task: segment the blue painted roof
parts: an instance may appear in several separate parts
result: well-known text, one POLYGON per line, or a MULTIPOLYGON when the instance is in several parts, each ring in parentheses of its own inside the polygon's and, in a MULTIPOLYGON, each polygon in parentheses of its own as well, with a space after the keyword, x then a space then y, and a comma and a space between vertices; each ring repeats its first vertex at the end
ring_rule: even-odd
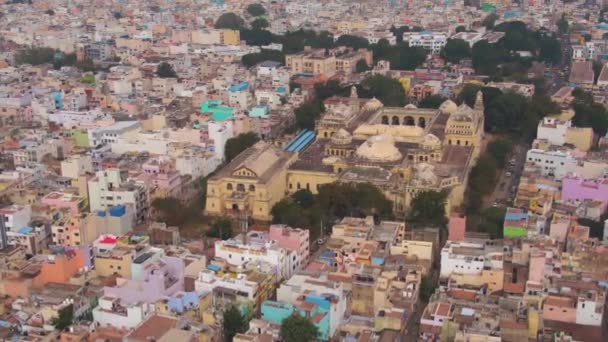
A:
POLYGON ((236 92, 245 90, 249 88, 249 83, 247 82, 241 82, 237 84, 230 87, 229 88, 228 90, 231 92, 236 92))
POLYGON ((311 143, 315 138, 315 133, 310 130, 303 130, 296 135, 287 145, 284 150, 288 152, 299 152, 311 143))
POLYGON ((20 234, 28 234, 32 232, 33 230, 33 228, 31 227, 24 227, 18 230, 19 235, 20 234))
POLYGON ((529 216, 525 213, 519 213, 507 212, 505 216, 505 219, 508 220, 518 220, 525 219, 529 216))

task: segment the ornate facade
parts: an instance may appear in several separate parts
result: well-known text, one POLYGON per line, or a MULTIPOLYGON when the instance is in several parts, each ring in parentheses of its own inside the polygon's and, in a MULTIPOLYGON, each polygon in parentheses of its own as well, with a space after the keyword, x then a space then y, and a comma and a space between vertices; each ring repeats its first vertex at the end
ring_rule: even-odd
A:
POLYGON ((208 181, 206 210, 210 214, 248 213, 253 219, 270 220, 272 206, 287 194, 304 188, 316 193, 321 185, 337 181, 348 182, 370 182, 381 188, 389 199, 393 201, 396 213, 405 213, 416 194, 428 190, 444 190, 449 193, 447 207, 459 206, 462 202, 469 171, 478 154, 483 134, 483 105, 480 94, 473 109, 465 105, 457 106, 451 101, 447 101, 438 109, 421 109, 411 105, 404 107, 385 107, 376 99, 359 99, 354 87, 350 97, 332 97, 325 101, 326 112, 317 124, 317 140, 301 152, 295 153, 286 152, 268 143, 260 142, 242 153, 208 181))
POLYGON ((349 98, 330 98, 327 112, 317 125, 318 139, 298 156, 297 161, 291 165, 287 173, 287 191, 292 193, 301 189, 307 189, 315 193, 320 185, 336 181, 351 182, 370 182, 380 187, 394 203, 396 212, 404 213, 417 193, 428 190, 444 190, 449 193, 447 206, 459 206, 462 202, 469 171, 478 154, 483 136, 483 105, 480 93, 473 109, 464 104, 459 106, 448 100, 438 109, 421 109, 409 104, 405 107, 385 107, 376 99, 360 100, 353 89, 349 98))

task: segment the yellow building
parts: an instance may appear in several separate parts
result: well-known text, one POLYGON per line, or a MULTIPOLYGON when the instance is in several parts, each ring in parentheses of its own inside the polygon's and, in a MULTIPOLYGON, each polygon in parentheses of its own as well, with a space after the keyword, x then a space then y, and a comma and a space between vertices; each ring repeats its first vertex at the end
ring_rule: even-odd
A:
POLYGON ((95 269, 97 274, 102 277, 108 277, 114 275, 129 279, 131 278, 131 266, 134 255, 134 251, 130 248, 118 246, 107 252, 103 253, 99 253, 95 256, 94 261, 95 269))
POLYGON ((240 43, 240 31, 238 30, 222 29, 220 30, 219 31, 220 37, 220 41, 221 45, 239 45, 240 43))
POLYGON ((479 155, 480 146, 484 133, 484 109, 482 93, 478 91, 475 104, 472 109, 465 104, 458 106, 450 100, 446 101, 442 106, 441 110, 446 113, 450 114, 449 118, 446 124, 445 133, 445 140, 448 145, 465 146, 474 146, 474 157, 479 155))
POLYGON ((451 287, 466 286, 480 287, 486 285, 488 289, 488 295, 503 290, 504 272, 502 269, 492 269, 490 270, 483 270, 478 274, 462 274, 452 273, 449 280, 451 287))
POLYGON ((405 107, 385 107, 376 99, 361 100, 353 89, 349 98, 331 98, 326 101, 326 112, 317 124, 317 140, 305 150, 300 152, 297 160, 288 170, 287 186, 290 194, 304 188, 316 193, 319 186, 336 181, 347 182, 370 182, 379 187, 394 204, 394 210, 398 213, 405 213, 411 201, 418 193, 429 190, 443 190, 448 191, 447 208, 458 206, 462 203, 468 172, 479 150, 483 133, 483 105, 480 92, 474 109, 464 105, 459 107, 447 100, 439 110, 417 108, 411 104, 405 107), (470 127, 460 130, 460 125, 470 127))
POLYGON ((421 241, 403 240, 398 244, 391 246, 390 251, 390 255, 404 255, 408 258, 415 258, 419 260, 426 260, 433 261, 433 242, 421 241))
POLYGON ((371 51, 364 49, 354 50, 350 48, 341 47, 330 50, 322 49, 312 49, 308 47, 303 51, 293 54, 286 55, 286 65, 293 74, 306 74, 331 76, 338 72, 342 72, 346 74, 350 74, 356 71, 356 65, 359 60, 365 60, 368 65, 373 64, 373 56, 371 51))
POLYGON ((269 143, 261 141, 243 152, 208 180, 207 191, 206 211, 211 215, 234 214, 245 212, 254 219, 268 221, 272 218, 270 212, 275 203, 281 200, 287 191, 286 186, 287 168, 296 159, 296 154, 284 151, 269 143))

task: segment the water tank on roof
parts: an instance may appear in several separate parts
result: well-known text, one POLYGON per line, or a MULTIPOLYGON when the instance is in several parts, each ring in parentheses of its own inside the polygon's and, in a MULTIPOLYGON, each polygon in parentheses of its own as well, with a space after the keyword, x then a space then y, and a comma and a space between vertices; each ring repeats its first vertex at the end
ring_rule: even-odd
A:
POLYGON ((123 205, 117 205, 109 209, 109 211, 111 216, 116 217, 120 217, 124 215, 125 215, 126 209, 127 208, 123 205))
POLYGON ((102 210, 101 210, 97 212, 97 216, 101 217, 105 217, 106 216, 106 212, 102 210))

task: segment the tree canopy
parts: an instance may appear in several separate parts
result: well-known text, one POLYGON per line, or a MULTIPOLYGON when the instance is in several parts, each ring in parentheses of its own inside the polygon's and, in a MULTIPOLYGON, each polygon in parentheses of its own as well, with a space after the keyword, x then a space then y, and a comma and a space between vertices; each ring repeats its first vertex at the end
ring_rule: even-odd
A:
POLYGON ((157 67, 157 69, 156 73, 158 77, 163 78, 177 78, 177 74, 174 69, 172 65, 166 62, 161 62, 157 67))
POLYGON ((370 69, 365 59, 359 59, 361 60, 357 61, 356 68, 355 68, 357 73, 360 73, 368 71, 370 69))
POLYGON ((601 136, 605 135, 608 129, 608 112, 603 105, 595 102, 591 94, 576 88, 576 90, 572 92, 575 98, 573 106, 575 113, 573 120, 573 124, 578 127, 591 127, 595 133, 601 136))
POLYGON ((58 316, 54 322, 54 327, 58 330, 63 330, 68 327, 73 323, 74 314, 73 305, 71 304, 59 310, 58 315, 58 316))
POLYGON ((319 118, 324 109, 322 102, 318 101, 313 101, 311 102, 306 102, 301 105, 295 109, 295 113, 296 125, 299 129, 314 129, 316 120, 319 118))
POLYGON ((371 215, 389 219, 393 217, 392 204, 384 195, 380 189, 370 183, 344 183, 337 182, 321 185, 318 190, 318 194, 313 195, 306 184, 291 184, 298 189, 293 195, 278 202, 272 208, 273 223, 287 224, 293 227, 304 227, 310 230, 312 238, 319 236, 321 224, 331 226, 331 222, 346 216, 363 217, 371 215))
POLYGON ((239 309, 236 306, 232 305, 223 312, 223 320, 222 325, 223 335, 224 341, 228 342, 232 341, 235 335, 246 332, 248 327, 248 323, 245 317, 241 313, 239 309))
POLYGON ((259 3, 256 3, 248 5, 247 9, 246 9, 248 13, 252 16, 256 17, 261 16, 266 14, 266 11, 264 7, 259 3))
POLYGON ((214 27, 217 29, 226 29, 239 30, 245 25, 245 21, 239 16, 232 12, 228 12, 223 14, 219 17, 215 23, 214 27))
POLYGON ((441 104, 447 99, 439 95, 431 95, 426 97, 419 102, 417 106, 419 108, 431 108, 435 109, 439 108, 441 104))
POLYGON ((280 330, 280 334, 281 338, 285 341, 296 342, 307 342, 315 340, 318 334, 318 330, 316 326, 311 322, 307 319, 299 315, 295 314, 283 320, 280 330))
POLYGON ((257 30, 264 29, 269 27, 269 25, 268 21, 264 18, 255 18, 251 23, 251 25, 252 29, 257 30))
POLYGON ((487 15, 482 22, 482 25, 486 27, 486 29, 490 29, 494 28, 495 23, 498 18, 498 17, 495 13, 491 13, 487 15))
POLYGON ((222 217, 216 217, 213 221, 209 228, 209 229, 206 233, 206 237, 217 238, 223 240, 228 239, 232 237, 232 220, 228 217, 220 216, 222 217))
POLYGON ((499 168, 503 168, 505 166, 507 157, 511 151, 513 146, 512 142, 505 138, 499 138, 489 143, 487 147, 487 151, 495 160, 499 168))
POLYGON ((347 35, 342 35, 336 40, 335 45, 338 46, 347 46, 356 49, 363 48, 367 48, 369 45, 369 41, 365 38, 357 36, 351 35, 345 34, 347 35))
POLYGON ((367 98, 375 97, 379 100, 386 106, 402 106, 406 105, 407 101, 404 90, 400 82, 396 79, 378 74, 376 75, 370 76, 364 79, 358 87, 358 93, 360 97, 367 98))
POLYGON ((242 133, 235 137, 227 140, 225 146, 225 158, 226 162, 229 162, 242 152, 248 148, 252 146, 259 141, 259 137, 256 133, 252 132, 248 132, 246 133, 242 133))
POLYGON ((471 57, 471 49, 468 42, 461 39, 449 39, 441 52, 441 57, 447 61, 451 63, 459 63, 462 59, 471 57))
POLYGON ((408 220, 411 224, 421 226, 427 225, 434 226, 444 227, 447 222, 445 209, 447 197, 447 193, 433 190, 419 192, 411 202, 410 211, 408 220))
POLYGON ((248 67, 251 67, 259 63, 266 61, 274 61, 283 64, 285 61, 285 56, 283 52, 277 50, 261 49, 261 52, 257 53, 253 53, 244 55, 241 60, 244 65, 248 67))

